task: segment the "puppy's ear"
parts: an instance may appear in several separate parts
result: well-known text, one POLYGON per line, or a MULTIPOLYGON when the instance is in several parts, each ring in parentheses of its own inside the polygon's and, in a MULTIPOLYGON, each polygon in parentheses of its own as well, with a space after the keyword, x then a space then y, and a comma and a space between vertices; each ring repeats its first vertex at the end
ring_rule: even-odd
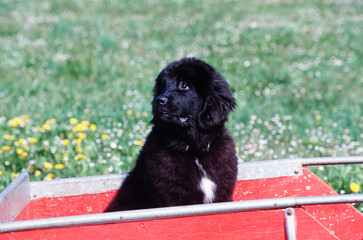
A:
POLYGON ((207 89, 204 89, 204 98, 202 104, 201 111, 198 116, 198 120, 199 126, 203 129, 207 129, 224 123, 227 119, 229 112, 233 110, 236 104, 236 103, 228 84, 218 72, 214 72, 211 77, 210 82, 204 85, 207 89))

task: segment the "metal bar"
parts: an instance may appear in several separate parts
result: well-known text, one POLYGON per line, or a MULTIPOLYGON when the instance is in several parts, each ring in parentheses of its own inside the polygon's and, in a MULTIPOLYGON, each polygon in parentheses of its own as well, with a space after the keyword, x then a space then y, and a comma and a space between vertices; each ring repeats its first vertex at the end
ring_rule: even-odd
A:
POLYGON ((327 157, 307 158, 300 158, 301 161, 303 166, 323 165, 330 165, 349 164, 362 164, 363 162, 363 156, 347 156, 343 157, 327 157))
POLYGON ((0 223, 5 222, 13 221, 18 215, 26 206, 30 202, 29 187, 29 175, 25 170, 6 188, 0 194, 0 223))
POLYGON ((287 159, 267 160, 261 161, 243 162, 238 165, 238 180, 246 180, 268 178, 273 178, 285 176, 298 176, 302 175, 302 167, 305 166, 323 165, 346 164, 356 164, 363 163, 363 156, 349 156, 347 157, 328 157, 306 158, 293 158, 287 159))
POLYGON ((258 210, 277 209, 292 207, 298 207, 304 205, 329 204, 342 203, 352 203, 363 202, 363 194, 351 194, 349 195, 315 196, 309 197, 293 197, 269 199, 254 200, 234 202, 219 203, 196 205, 161 208, 141 210, 128 211, 74 216, 23 221, 13 222, 0 224, 0 233, 5 232, 22 231, 29 230, 55 228, 80 226, 112 223, 151 220, 170 218, 192 216, 206 215, 223 213, 242 212, 258 210))
POLYGON ((288 208, 286 209, 285 210, 285 224, 287 239, 290 240, 296 240, 296 219, 295 212, 293 208, 288 208))
POLYGON ((302 166, 326 165, 345 164, 363 164, 363 156, 349 156, 345 157, 328 157, 306 158, 297 158, 285 159, 269 160, 259 161, 245 162, 239 163, 238 168, 238 180, 249 180, 253 179, 274 178, 284 176, 298 176, 302 175, 302 166))

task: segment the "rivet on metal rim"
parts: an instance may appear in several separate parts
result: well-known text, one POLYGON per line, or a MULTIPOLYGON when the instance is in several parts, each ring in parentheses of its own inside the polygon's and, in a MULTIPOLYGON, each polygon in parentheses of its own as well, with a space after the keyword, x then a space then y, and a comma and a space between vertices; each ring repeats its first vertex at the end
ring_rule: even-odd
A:
POLYGON ((288 215, 292 215, 293 213, 293 209, 292 208, 288 208, 286 212, 288 215))
POLYGON ((285 223, 286 235, 288 240, 296 240, 296 221, 295 212, 293 208, 288 208, 286 209, 285 210, 285 223))

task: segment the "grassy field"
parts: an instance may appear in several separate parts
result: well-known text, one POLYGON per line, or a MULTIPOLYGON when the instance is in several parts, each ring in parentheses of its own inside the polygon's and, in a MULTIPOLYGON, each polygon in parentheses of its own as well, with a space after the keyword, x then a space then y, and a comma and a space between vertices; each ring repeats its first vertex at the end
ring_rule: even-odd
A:
MULTIPOLYGON (((240 161, 301 157, 363 155, 363 149, 363 32, 363 1, 318 0, 296 1, 221 1, 217 0, 195 1, 169 1, 61 0, 1 0, 0 8, 0 192, 23 169, 29 170, 32 180, 38 180, 125 172, 130 170, 150 128, 152 89, 155 77, 166 64, 181 57, 190 56, 201 58, 217 68, 229 82, 239 106, 230 116, 228 127, 236 141, 240 161)), ((312 169, 339 193, 363 192, 363 165, 313 167, 312 169)))

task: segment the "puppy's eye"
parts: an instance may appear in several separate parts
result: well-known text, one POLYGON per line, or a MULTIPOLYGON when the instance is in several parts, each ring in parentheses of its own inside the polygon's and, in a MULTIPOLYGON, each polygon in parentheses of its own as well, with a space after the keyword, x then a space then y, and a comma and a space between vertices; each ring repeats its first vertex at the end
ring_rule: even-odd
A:
POLYGON ((188 84, 186 82, 182 81, 179 83, 179 89, 182 90, 189 90, 190 88, 188 84))

